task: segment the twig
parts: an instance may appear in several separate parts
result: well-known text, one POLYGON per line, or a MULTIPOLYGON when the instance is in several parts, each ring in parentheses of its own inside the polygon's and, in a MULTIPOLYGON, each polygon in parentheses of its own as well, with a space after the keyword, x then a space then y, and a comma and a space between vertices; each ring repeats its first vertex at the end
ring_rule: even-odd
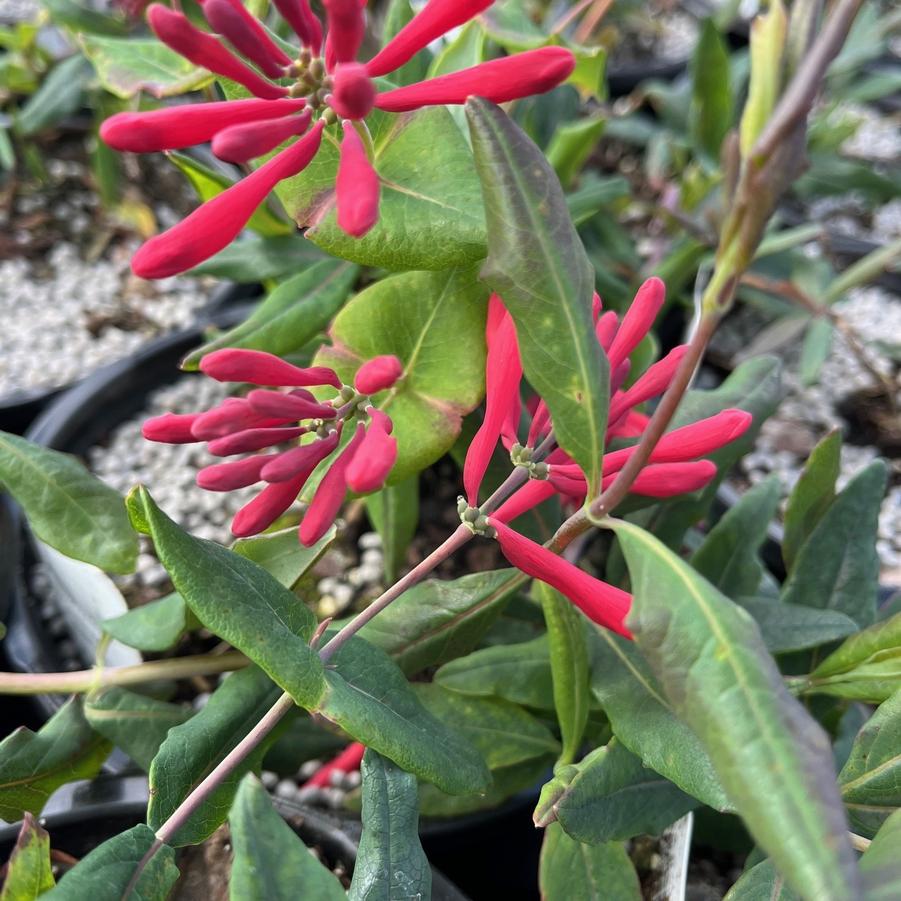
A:
POLYGON ((871 840, 852 832, 848 833, 852 847, 856 850, 862 852, 866 852, 872 844, 872 840, 871 840))
POLYGON ((594 5, 586 14, 575 33, 574 38, 577 43, 584 43, 588 40, 612 5, 613 0, 595 0, 594 5))

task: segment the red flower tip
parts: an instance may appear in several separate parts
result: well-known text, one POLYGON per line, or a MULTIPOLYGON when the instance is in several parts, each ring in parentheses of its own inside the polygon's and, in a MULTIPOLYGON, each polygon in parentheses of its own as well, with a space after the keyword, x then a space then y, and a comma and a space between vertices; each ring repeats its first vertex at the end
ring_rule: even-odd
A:
POLYGON ((330 785, 332 772, 346 773, 353 772, 359 769, 366 749, 365 745, 355 742, 348 746, 330 762, 316 771, 313 776, 304 783, 300 788, 317 787, 326 787, 330 785))
POLYGON ((487 521, 495 528, 502 552, 511 564, 526 574, 550 585, 562 593, 593 621, 628 638, 633 637, 623 623, 632 604, 632 595, 595 578, 549 550, 517 533, 492 515, 487 521))
POLYGON ((352 439, 330 467, 317 487, 314 497, 302 520, 299 531, 299 539, 304 546, 310 547, 320 539, 332 524, 343 502, 346 491, 346 476, 347 470, 365 436, 366 432, 364 424, 360 422, 352 439))
POLYGON ((306 433, 308 429, 304 427, 293 427, 289 428, 275 427, 273 428, 263 428, 247 429, 210 441, 207 448, 214 456, 229 456, 235 454, 255 451, 295 439, 306 433))
POLYGON ((600 316, 597 321, 595 327, 596 336, 599 343, 606 353, 612 344, 617 332, 619 320, 617 314, 613 311, 608 311, 600 316))
POLYGON ((340 149, 340 157, 336 183, 337 223, 343 231, 356 238, 362 237, 369 232, 379 219, 380 180, 368 158, 362 140, 349 120, 344 122, 344 136, 340 149))
POLYGON ((200 470, 197 474, 196 481, 199 487, 211 491, 229 491, 245 487, 260 481, 262 469, 274 455, 255 455, 241 460, 210 465, 200 470))
POLYGON ((290 115, 262 122, 254 121, 237 124, 219 131, 212 140, 212 148, 214 155, 223 160, 239 164, 265 155, 290 138, 301 135, 307 131, 311 123, 312 113, 309 109, 298 115, 290 115))
POLYGON ((354 61, 363 39, 365 30, 365 16, 364 11, 366 0, 322 0, 326 10, 328 24, 325 59, 327 70, 332 71, 336 64, 354 61))
POLYGON ((273 391, 259 390, 250 391, 247 397, 249 403, 256 412, 262 415, 298 421, 308 419, 333 419, 337 413, 331 405, 320 404, 313 400, 300 396, 273 391))
POLYGON ((371 76, 378 77, 394 71, 410 60, 415 54, 452 29, 467 22, 492 4, 494 0, 430 0, 425 6, 366 66, 371 76))
POLYGON ((354 387, 358 393, 371 396, 392 387, 403 374, 403 363, 394 355, 382 355, 369 360, 360 367, 354 379, 354 387))
POLYGON ((322 41, 322 26, 320 21, 311 10, 308 0, 274 0, 275 5, 281 15, 300 39, 303 45, 310 48, 314 56, 318 56, 322 41))
POLYGON ((291 63, 290 59, 272 40, 254 16, 245 9, 238 0, 203 0, 202 9, 205 17, 213 29, 225 37, 241 54, 254 63, 269 77, 275 79, 283 77, 284 73, 283 69, 291 63))
POLYGON ((602 301, 600 295, 596 292, 594 292, 592 302, 592 314, 593 320, 596 324, 602 312, 602 301))
POLYGON ((390 436, 393 426, 389 417, 381 411, 370 408, 371 423, 361 444, 359 450, 354 456, 347 469, 346 480, 348 487, 357 494, 365 494, 381 489, 397 458, 397 440, 390 436))
POLYGON ((291 481, 268 485, 252 500, 238 511, 233 520, 231 530, 234 536, 240 538, 252 536, 265 530, 294 503, 305 479, 298 478, 291 481))
POLYGON ((365 118, 373 108, 376 94, 375 86, 367 73, 365 66, 354 61, 338 65, 333 76, 333 86, 330 100, 330 104, 337 114, 343 119, 359 120, 365 118))
POLYGON ((623 359, 629 356, 650 329, 665 300, 665 284, 658 278, 650 278, 643 283, 625 315, 608 352, 611 369, 615 369, 623 359))
POLYGON ((325 367, 300 368, 272 354, 266 352, 239 348, 225 348, 204 356, 200 364, 201 371, 218 381, 239 382, 268 386, 305 386, 328 385, 340 387, 341 383, 334 371, 325 367))
POLYGON ((297 478, 304 474, 304 483, 320 462, 333 452, 337 446, 339 438, 339 434, 337 430, 330 433, 327 437, 315 440, 308 444, 292 448, 278 455, 265 465, 261 472, 262 478, 268 482, 275 483, 297 478))
MULTIPOLYGON (((630 488, 630 493, 657 498, 667 498, 698 490, 704 487, 715 477, 717 470, 715 464, 708 460, 652 464, 643 467, 630 488)), ((606 489, 617 476, 611 475, 602 479, 602 488, 606 489)))
POLYGON ((376 98, 376 107, 389 112, 403 112, 431 105, 464 104, 470 96, 479 96, 496 103, 500 103, 549 91, 564 81, 575 68, 575 58, 569 50, 561 47, 543 47, 491 61, 460 71, 378 94, 376 98))
POLYGON ((152 418, 144 422, 142 428, 142 434, 145 439, 156 442, 175 444, 193 443, 197 441, 191 430, 194 424, 202 414, 201 413, 183 414, 166 413, 160 416, 152 418))

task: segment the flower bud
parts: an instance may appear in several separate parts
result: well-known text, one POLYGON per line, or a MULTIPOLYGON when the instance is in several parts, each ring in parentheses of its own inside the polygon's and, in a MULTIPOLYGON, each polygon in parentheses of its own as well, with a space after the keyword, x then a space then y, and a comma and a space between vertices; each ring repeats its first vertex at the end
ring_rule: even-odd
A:
POLYGON ((403 363, 394 355, 382 355, 369 360, 360 367, 354 378, 354 387, 361 394, 370 396, 392 387, 403 374, 403 363))

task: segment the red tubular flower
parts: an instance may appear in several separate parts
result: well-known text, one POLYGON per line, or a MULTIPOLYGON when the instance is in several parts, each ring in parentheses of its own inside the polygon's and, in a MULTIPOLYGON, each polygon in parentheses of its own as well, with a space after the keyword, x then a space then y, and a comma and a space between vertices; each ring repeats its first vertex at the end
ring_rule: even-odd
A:
POLYGON ((609 351, 615 337, 618 326, 618 315, 613 311, 608 311, 599 317, 596 323, 595 330, 596 336, 599 343, 606 353, 609 351))
POLYGON ((334 371, 326 367, 299 368, 270 353, 248 349, 226 348, 204 356, 199 366, 203 373, 219 381, 232 381, 267 386, 306 386, 329 385, 337 388, 342 385, 334 371))
POLYGON ((664 393, 673 378, 678 367, 687 350, 687 345, 674 348, 663 359, 651 365, 642 376, 638 378, 630 388, 612 399, 609 411, 609 421, 615 423, 627 410, 664 393))
MULTIPOLYGON (((714 463, 708 460, 653 464, 646 465, 639 473, 629 489, 632 494, 658 498, 666 498, 695 491, 706 486, 715 476, 717 471, 714 463)), ((613 474, 603 478, 602 486, 605 491, 617 476, 613 474)))
POLYGON ((392 387, 403 374, 403 363, 394 355, 383 355, 374 358, 363 364, 357 372, 354 379, 354 387, 358 393, 371 396, 392 387))
POLYGON ((340 150, 340 159, 336 182, 337 222, 340 228, 351 236, 359 238, 368 233, 378 220, 379 211, 380 181, 368 158, 362 140, 350 120, 344 122, 344 136, 340 150))
POLYGON ((515 492, 492 514, 492 518, 504 523, 512 521, 532 508, 554 496, 556 490, 553 484, 548 480, 531 480, 515 492))
POLYGON ((665 300, 665 284, 658 278, 650 278, 642 284, 624 317, 618 329, 608 352, 611 370, 615 369, 621 362, 631 354, 650 329, 665 300))
POLYGON ((365 16, 364 11, 366 0, 323 0, 327 15, 328 30, 326 42, 326 67, 330 72, 337 63, 353 62, 362 43, 365 31, 365 16))
POLYGON ((159 39, 177 53, 196 65, 239 83, 256 96, 266 99, 274 99, 286 96, 289 90, 266 80, 233 56, 215 37, 194 27, 185 16, 155 2, 149 7, 147 16, 149 24, 159 39))
POLYGON ((270 78, 277 79, 284 76, 284 68, 290 64, 291 60, 271 39, 254 16, 249 13, 238 0, 203 0, 202 9, 205 17, 213 29, 225 37, 240 53, 253 62, 270 78))
POLYGON ((318 55, 322 41, 322 24, 311 10, 308 0, 274 0, 275 5, 281 15, 294 31, 304 45, 310 48, 313 54, 318 55))
POLYGON ((327 437, 318 439, 308 444, 295 447, 278 455, 261 470, 261 475, 266 481, 271 483, 282 482, 299 478, 301 474, 305 474, 304 483, 319 463, 332 453, 338 445, 339 433, 336 429, 330 433, 327 437))
POLYGON ((330 783, 332 772, 350 773, 359 770, 366 748, 362 743, 354 742, 346 747, 340 754, 327 764, 318 769, 314 775, 303 784, 301 788, 327 787, 330 783))
POLYGON ((197 440, 191 432, 193 426, 202 413, 182 414, 166 413, 160 416, 145 421, 142 427, 142 434, 145 439, 156 442, 175 444, 193 443, 197 440))
POLYGON ((210 441, 207 448, 214 456, 229 456, 234 454, 250 452, 293 440, 308 432, 308 427, 277 428, 259 428, 242 430, 210 441))
POLYGON ((312 117, 311 110, 306 110, 298 115, 290 115, 261 122, 253 121, 236 124, 220 130, 213 139, 212 148, 214 155, 223 160, 240 164, 264 155, 268 153, 290 138, 304 134, 309 128, 312 117))
POLYGON ((501 103, 526 96, 545 93, 558 85, 570 75, 575 66, 575 59, 570 51, 560 47, 544 47, 484 63, 471 68, 378 94, 375 103, 376 108, 389 112, 404 112, 431 105, 464 104, 470 96, 479 96, 496 103, 501 103))
POLYGON ((143 278, 162 278, 182 272, 210 257, 229 244, 241 231, 253 213, 279 181, 297 174, 306 167, 319 148, 324 123, 320 120, 309 134, 280 153, 253 173, 204 204, 175 226, 145 243, 134 256, 132 266, 133 273, 143 278))
POLYGON ((164 108, 140 113, 128 112, 118 113, 102 123, 99 133, 102 140, 113 149, 140 153, 184 148, 209 141, 220 131, 240 123, 276 119, 304 108, 306 101, 302 98, 297 100, 286 98, 279 100, 250 99, 204 103, 164 108))
MULTIPOLYGON (((345 63, 338 66, 333 77, 333 85, 330 102, 333 109, 342 119, 361 120, 372 110, 376 95, 375 86, 367 74, 365 66, 358 63, 345 63)), ((345 122, 345 132, 348 127, 345 122)))
POLYGON ((266 428, 283 424, 292 421, 283 417, 274 419, 257 413, 244 398, 230 398, 218 406, 198 416, 191 428, 195 441, 208 441, 251 428, 266 428))
POLYGON ((277 456, 272 454, 252 456, 238 461, 215 464, 206 467, 198 472, 196 482, 202 489, 213 491, 228 491, 249 486, 261 480, 261 472, 267 462, 277 456))
POLYGON ((562 593, 594 622, 628 638, 632 637, 624 622, 632 604, 632 595, 595 578, 549 550, 517 533, 492 515, 487 521, 495 529, 502 552, 511 564, 526 574, 550 585, 562 593))
POLYGON ((429 0, 425 7, 365 66, 371 77, 383 76, 403 66, 417 53, 434 41, 454 28, 464 24, 490 6, 495 0, 429 0))
POLYGON ((381 489, 397 458, 397 440, 390 435, 393 426, 389 417, 380 410, 369 408, 371 423, 361 444, 349 464, 346 473, 346 484, 356 494, 365 494, 381 489))
POLYGON ((266 529, 291 507, 306 480, 305 473, 303 479, 299 476, 291 481, 269 484, 252 500, 238 511, 233 520, 231 530, 234 536, 240 538, 258 534, 266 529))
POLYGON ((318 419, 331 419, 335 417, 337 411, 330 405, 317 403, 314 399, 292 394, 286 394, 276 391, 258 390, 249 392, 247 399, 253 409, 259 414, 274 417, 283 417, 289 420, 318 419))
POLYGON ((344 500, 347 487, 346 472, 364 438, 366 431, 363 423, 359 423, 352 439, 331 466, 317 487, 312 501, 304 516, 300 526, 299 537, 302 544, 308 547, 316 543, 325 533, 332 524, 344 500))

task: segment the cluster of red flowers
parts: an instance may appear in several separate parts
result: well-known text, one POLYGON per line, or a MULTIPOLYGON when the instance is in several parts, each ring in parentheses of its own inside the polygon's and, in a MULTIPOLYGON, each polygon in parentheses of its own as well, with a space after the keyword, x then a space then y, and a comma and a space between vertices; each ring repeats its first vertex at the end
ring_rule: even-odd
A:
POLYGON ((304 485, 321 462, 335 454, 334 460, 322 478, 300 525, 299 538, 308 547, 323 537, 337 515, 348 489, 359 494, 381 489, 396 459, 397 448, 389 416, 371 404, 371 397, 393 386, 403 374, 401 361, 391 355, 374 358, 358 369, 353 386, 343 386, 334 371, 326 367, 299 368, 271 354, 252 350, 224 349, 203 357, 200 370, 215 380, 291 390, 252 389, 246 396, 229 398, 216 408, 193 414, 167 414, 147 421, 142 430, 146 439, 168 443, 206 442, 211 454, 221 457, 249 454, 238 460, 211 465, 198 472, 197 484, 210 491, 228 491, 265 481, 265 488, 236 514, 231 527, 236 537, 244 537, 264 531, 293 504, 304 485), (339 391, 333 400, 321 403, 306 389, 312 386, 331 386, 339 391), (339 450, 342 432, 358 419, 350 440, 339 450))
MULTIPOLYGON (((461 499, 461 514, 474 530, 497 538, 505 557, 520 570, 559 589, 593 621, 629 637, 624 621, 632 602, 629 593, 594 578, 576 566, 512 529, 506 524, 557 493, 569 506, 583 503, 588 488, 581 468, 557 446, 541 461, 532 461, 535 450, 552 435, 553 425, 546 404, 537 397, 527 406, 532 419, 524 445, 518 442, 518 429, 522 412, 520 390, 522 373, 514 321, 496 294, 491 299, 487 327, 486 412, 482 426, 469 447, 464 468, 465 499, 461 499), (515 464, 526 468, 531 479, 494 512, 484 515, 478 509, 478 490, 498 440, 502 440, 515 464)), ((614 311, 603 312, 599 296, 593 298, 596 336, 608 359, 611 373, 611 393, 605 447, 616 439, 640 439, 649 419, 635 407, 662 394, 672 379, 687 347, 679 346, 647 369, 627 390, 622 388, 629 371, 629 357, 650 329, 665 299, 665 285, 657 278, 644 283, 621 321, 614 311)), ((742 410, 730 409, 665 434, 631 488, 631 493, 660 499, 701 489, 715 477, 716 465, 701 458, 740 437, 749 427, 753 418, 742 410)), ((605 453, 602 463, 602 488, 607 488, 634 452, 634 445, 605 453)))
POLYGON ((373 80, 399 69, 428 44, 484 11, 494 0, 431 0, 377 55, 364 64, 355 61, 365 33, 365 0, 325 0, 327 34, 306 0, 275 0, 275 6, 300 40, 301 48, 293 60, 238 0, 201 0, 202 11, 215 34, 198 29, 181 13, 157 3, 148 8, 148 22, 161 41, 194 64, 244 87, 254 99, 203 103, 114 116, 104 123, 100 133, 105 142, 118 150, 145 152, 179 149, 211 140, 214 154, 227 161, 241 163, 266 155, 288 140, 299 138, 246 178, 201 206, 182 222, 147 242, 132 259, 133 272, 144 278, 162 278, 191 268, 230 244, 277 183, 300 173, 317 154, 326 127, 342 120, 343 132, 336 185, 337 223, 348 234, 361 238, 378 220, 380 184, 359 131, 367 135, 363 120, 373 108, 388 112, 403 112, 434 105, 461 104, 474 94, 499 103, 548 91, 565 80, 576 66, 572 52, 560 47, 547 47, 516 54, 404 87, 379 90, 373 80))

